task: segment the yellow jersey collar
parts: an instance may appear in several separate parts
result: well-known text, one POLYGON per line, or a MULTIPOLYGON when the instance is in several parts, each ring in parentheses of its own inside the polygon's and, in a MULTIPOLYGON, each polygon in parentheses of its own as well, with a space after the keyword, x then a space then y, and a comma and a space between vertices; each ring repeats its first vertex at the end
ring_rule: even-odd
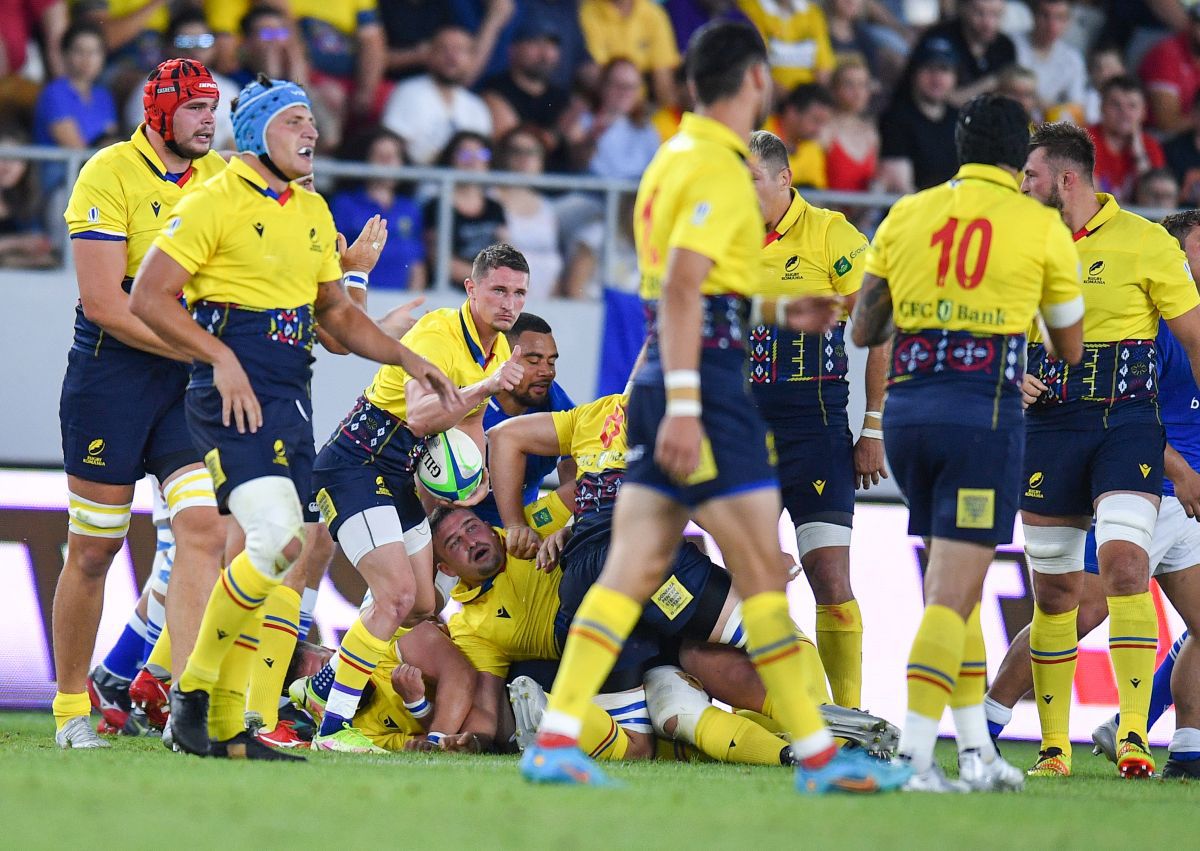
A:
POLYGON ((732 149, 742 158, 746 158, 749 154, 748 143, 727 126, 714 119, 691 112, 687 112, 683 116, 680 123, 680 132, 696 138, 714 142, 732 149))
POLYGON ((808 209, 809 204, 793 186, 790 190, 793 199, 783 217, 773 230, 769 232, 768 237, 773 236, 777 239, 785 235, 795 225, 808 209))
POLYGON ((1099 210, 1080 230, 1075 232, 1074 237, 1076 241, 1089 235, 1114 218, 1121 210, 1116 200, 1110 193, 1096 193, 1096 199, 1101 205, 1099 210))
POLYGON ((974 163, 969 163, 961 165, 953 180, 956 181, 967 179, 977 179, 995 183, 1007 189, 1020 192, 1020 188, 1015 176, 997 166, 974 163))
POLYGON ((277 193, 270 188, 265 178, 246 163, 239 154, 230 160, 228 167, 230 171, 248 183, 260 194, 275 201, 282 206, 293 195, 293 187, 290 182, 282 193, 277 193))
POLYGON ((496 345, 500 337, 499 332, 493 343, 491 352, 484 352, 479 333, 470 308, 469 298, 460 308, 459 314, 460 324, 466 346, 473 360, 482 368, 486 368, 496 353, 496 345))
POLYGON ((185 171, 177 174, 169 172, 159 156, 154 149, 145 133, 145 124, 139 124, 130 138, 130 142, 160 179, 175 183, 180 186, 184 185, 194 174, 194 166, 190 163, 185 171))

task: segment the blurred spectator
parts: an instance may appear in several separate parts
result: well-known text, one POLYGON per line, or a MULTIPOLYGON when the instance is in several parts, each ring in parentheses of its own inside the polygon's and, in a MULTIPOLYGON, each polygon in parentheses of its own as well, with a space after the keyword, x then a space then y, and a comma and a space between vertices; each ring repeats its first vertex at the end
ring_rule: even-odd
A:
POLYGON ((831 83, 831 92, 834 102, 834 111, 823 139, 825 151, 827 187, 834 190, 865 191, 871 189, 876 174, 880 142, 878 131, 872 122, 866 118, 871 96, 871 83, 867 65, 861 57, 852 57, 842 61, 834 71, 831 83))
MULTIPOLYGON (((58 262, 50 242, 40 227, 42 208, 41 198, 36 190, 34 173, 28 161, 17 159, 0 159, 0 267, 43 268, 54 266, 58 262)), ((0 146, 29 144, 30 138, 15 125, 0 125, 0 146)))
POLYGON ((332 121, 324 121, 321 129, 323 146, 335 147, 339 146, 343 124, 351 119, 374 121, 382 108, 387 91, 381 86, 386 64, 386 38, 377 16, 376 0, 288 0, 290 11, 297 21, 310 63, 310 95, 321 102, 332 121))
POLYGON ((1101 89, 1109 80, 1126 74, 1126 68, 1120 52, 1117 48, 1110 46, 1099 46, 1091 51, 1087 59, 1088 81, 1085 89, 1083 115, 1085 124, 1094 124, 1100 120, 1101 89))
POLYGON ((692 98, 691 91, 687 84, 685 67, 681 65, 675 72, 674 79, 675 97, 671 105, 660 106, 651 117, 651 121, 658 133, 661 141, 665 141, 677 132, 683 113, 694 109, 694 102, 692 98))
POLYGON ((0 107, 14 106, 28 112, 37 97, 37 84, 21 74, 27 60, 29 42, 38 35, 44 67, 44 78, 51 79, 62 76, 65 71, 60 45, 68 23, 68 12, 65 0, 0 0, 0 107))
POLYGON ((288 79, 307 86, 308 70, 303 46, 286 16, 269 4, 259 3, 250 8, 240 20, 239 28, 241 33, 240 65, 232 77, 239 89, 254 80, 260 72, 273 79, 288 79))
POLYGON ((442 27, 462 24, 457 20, 449 3, 444 0, 388 0, 380 5, 379 15, 385 30, 387 43, 387 72, 391 78, 400 79, 427 71, 427 61, 433 36, 442 27))
MULTIPOLYGON (((426 289, 428 278, 421 208, 405 192, 400 181, 392 178, 369 178, 344 182, 331 198, 330 207, 338 230, 352 241, 372 216, 379 215, 387 221, 388 236, 377 266, 371 274, 371 287, 419 290, 426 289)), ((376 166, 397 167, 405 164, 403 140, 385 128, 376 128, 348 139, 339 153, 339 158, 353 162, 365 162, 376 166)))
MULTIPOLYGON (((1033 7, 1034 26, 1031 32, 1013 35, 1017 64, 1032 71, 1036 78, 1038 112, 1051 118, 1050 108, 1071 105, 1081 111, 1083 107, 1087 77, 1083 56, 1063 38, 1070 23, 1073 5, 1071 0, 1034 0, 1033 7)), ((1076 121, 1082 121, 1082 111, 1076 121)))
POLYGON ((1018 65, 1011 65, 998 74, 996 93, 1017 101, 1025 110, 1031 121, 1038 122, 1042 120, 1043 115, 1038 97, 1038 82, 1036 74, 1031 70, 1018 65))
POLYGON ((651 75, 654 100, 661 105, 670 104, 672 93, 672 73, 681 61, 670 21, 664 9, 651 0, 582 0, 579 13, 580 23, 591 58, 601 66, 609 66, 614 59, 625 59, 632 63, 639 73, 651 75))
POLYGON ((946 38, 922 39, 915 49, 910 65, 912 79, 909 90, 898 92, 894 101, 880 119, 881 144, 879 177, 884 191, 904 193, 927 188, 949 179, 957 171, 957 155, 954 138, 958 111, 949 101, 956 85, 956 69, 961 66, 957 52, 946 38))
POLYGON ((663 6, 667 13, 674 32, 679 53, 683 54, 693 33, 703 25, 711 21, 748 21, 745 15, 738 9, 736 0, 665 0, 663 6))
MULTIPOLYGON (((212 145, 215 150, 232 150, 234 145, 233 130, 230 116, 232 100, 236 98, 240 89, 232 79, 212 70, 216 54, 216 37, 211 31, 204 14, 197 10, 188 9, 171 19, 167 32, 167 41, 172 57, 192 59, 206 66, 217 84, 220 96, 216 110, 216 127, 212 145)), ((125 101, 124 124, 131 129, 138 126, 144 119, 143 92, 135 89, 125 101)))
POLYGON ((74 10, 75 20, 93 23, 100 27, 107 54, 106 82, 118 98, 122 99, 143 81, 147 72, 165 58, 163 53, 164 39, 170 16, 170 0, 81 0, 74 10))
POLYGON ((573 161, 582 169, 597 176, 638 180, 657 150, 660 140, 658 132, 650 121, 649 109, 644 97, 644 83, 634 64, 629 59, 614 59, 602 71, 597 105, 595 109, 583 112, 569 122, 568 139, 572 146, 573 161))
POLYGON ((777 115, 767 121, 765 128, 779 136, 789 151, 789 162, 795 187, 827 188, 826 156, 821 141, 833 116, 835 101, 827 89, 818 83, 800 84, 783 99, 777 115))
POLYGON ((823 83, 827 82, 835 63, 824 13, 818 3, 807 0, 738 0, 739 7, 758 29, 767 45, 777 100, 798 85, 815 81, 823 83))
POLYGON ((526 20, 514 35, 509 51, 510 61, 506 72, 484 82, 481 88, 484 99, 491 113, 493 133, 499 138, 520 124, 535 128, 541 135, 541 143, 553 157, 561 147, 560 124, 569 104, 570 93, 551 82, 559 64, 560 55, 557 31, 532 20, 526 20))
POLYGON ((502 72, 506 66, 513 32, 512 22, 516 11, 516 0, 450 0, 449 5, 453 6, 457 23, 474 33, 476 46, 476 62, 467 84, 472 87, 478 80, 494 76, 502 72))
POLYGON ((1139 67, 1139 74, 1148 94, 1151 125, 1163 133, 1173 133, 1188 128, 1191 122, 1188 110, 1200 88, 1200 6, 1191 5, 1188 14, 1188 25, 1182 30, 1160 41, 1146 54, 1139 67))
POLYGON ((1175 0, 1107 0, 1100 5, 1105 14, 1103 27, 1097 39, 1098 43, 1115 46, 1123 55, 1129 55, 1131 64, 1135 65, 1154 42, 1173 31, 1178 32, 1187 29, 1187 6, 1192 5, 1175 0))
POLYGON ((1190 129, 1171 138, 1163 147, 1168 166, 1181 187, 1180 194, 1181 204, 1190 207, 1200 207, 1200 107, 1200 93, 1197 93, 1192 105, 1190 129))
POLYGON ((871 24, 866 21, 870 6, 866 0, 826 0, 827 23, 832 47, 836 60, 851 56, 858 56, 866 61, 868 69, 882 87, 889 91, 902 72, 907 57, 907 44, 894 31, 885 26, 871 24))
MULTIPOLYGON (((488 197, 480 184, 460 183, 454 187, 451 199, 451 257, 448 281, 441 282, 443 286, 449 284, 452 289, 459 289, 470 274, 471 265, 477 253, 489 244, 507 240, 504 211, 498 202, 488 197)), ((489 140, 483 135, 469 131, 457 131, 443 149, 436 162, 439 166, 467 172, 485 172, 489 170, 492 154, 489 140)), ((440 199, 436 197, 426 203, 422 211, 428 257, 435 261, 438 229, 446 226, 438 215, 440 199)))
POLYGON ((579 0, 519 0, 516 26, 531 20, 555 32, 558 38, 560 54, 560 61, 551 82, 556 86, 570 90, 575 84, 578 76, 590 76, 594 80, 598 70, 590 56, 581 26, 579 10, 579 0))
POLYGON ((1144 172, 1165 166, 1165 157, 1159 144, 1144 131, 1146 115, 1146 101, 1139 82, 1134 78, 1125 76, 1110 79, 1102 88, 1101 117, 1099 123, 1087 127, 1096 149, 1095 182, 1099 191, 1111 193, 1118 201, 1126 201, 1132 198, 1136 178, 1144 172))
POLYGON ((404 139, 409 157, 416 164, 429 165, 447 145, 455 131, 471 131, 487 138, 492 134, 491 115, 484 101, 464 86, 471 70, 474 52, 474 40, 470 33, 458 26, 445 26, 434 35, 428 60, 429 73, 408 79, 397 84, 383 111, 382 124, 404 139))
POLYGON ((1133 199, 1134 205, 1149 208, 1175 210, 1179 204, 1180 186, 1173 174, 1165 168, 1156 168, 1145 172, 1136 179, 1133 199))
MULTIPOLYGON (((558 295, 564 261, 559 249, 559 222, 556 211, 539 190, 519 186, 498 186, 493 193, 503 208, 509 242, 524 254, 530 267, 528 298, 540 300, 558 295)), ((541 132, 536 128, 518 126, 499 139, 496 148, 496 163, 498 170, 531 175, 543 174, 546 154, 541 132)))
MULTIPOLYGON (((998 72, 1016 61, 1015 48, 1011 39, 1000 30, 1005 8, 1005 0, 957 0, 957 17, 932 27, 924 33, 914 49, 914 54, 931 42, 947 42, 957 56, 956 89, 950 94, 949 101, 953 106, 960 106, 978 94, 991 91, 995 88, 998 72)), ((902 85, 907 88, 915 71, 914 59, 910 63, 902 85)))
MULTIPOLYGON (((118 130, 118 112, 112 95, 98 80, 104 68, 105 57, 103 35, 97 27, 87 23, 71 25, 63 36, 61 46, 67 75, 56 79, 44 86, 35 106, 34 139, 36 144, 78 149, 93 147, 114 138, 118 130)), ((41 176, 43 189, 48 192, 60 186, 65 179, 65 166, 59 163, 46 163, 41 176)))

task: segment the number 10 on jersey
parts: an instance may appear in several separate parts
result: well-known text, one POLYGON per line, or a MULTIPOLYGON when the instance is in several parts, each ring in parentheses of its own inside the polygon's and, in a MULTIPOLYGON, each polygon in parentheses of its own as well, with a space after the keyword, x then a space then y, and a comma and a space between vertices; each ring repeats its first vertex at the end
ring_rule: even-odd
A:
POLYGON ((932 234, 930 246, 940 246, 937 273, 937 287, 944 287, 950 267, 952 252, 954 256, 954 272, 958 285, 964 289, 973 289, 981 283, 988 261, 992 237, 992 223, 986 219, 973 219, 966 223, 959 237, 960 220, 952 217, 939 229, 932 234))

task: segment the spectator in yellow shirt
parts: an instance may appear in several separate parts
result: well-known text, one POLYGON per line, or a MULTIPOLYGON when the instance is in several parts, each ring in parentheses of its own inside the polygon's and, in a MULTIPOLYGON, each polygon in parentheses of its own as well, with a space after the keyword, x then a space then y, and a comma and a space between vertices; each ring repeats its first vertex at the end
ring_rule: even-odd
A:
POLYGON ((673 105, 672 75, 681 62, 670 20, 664 10, 652 0, 581 0, 579 19, 589 53, 598 66, 607 66, 612 59, 628 59, 641 73, 650 77, 655 101, 662 105, 673 105))
POLYGON ((835 60, 825 16, 819 4, 810 0, 738 0, 738 6, 759 31, 768 47, 771 70, 777 97, 801 84, 816 82, 827 84, 835 64, 835 60))

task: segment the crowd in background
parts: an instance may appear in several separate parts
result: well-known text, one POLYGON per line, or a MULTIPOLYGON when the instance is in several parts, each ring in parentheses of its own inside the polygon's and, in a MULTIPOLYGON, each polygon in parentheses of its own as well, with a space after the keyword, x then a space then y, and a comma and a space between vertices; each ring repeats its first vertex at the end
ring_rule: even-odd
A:
MULTIPOLYGON (((978 93, 997 90, 1022 102, 1035 120, 1069 120, 1087 126, 1097 145, 1097 185, 1124 203, 1157 208, 1200 206, 1200 6, 1167 0, 585 0, 0 0, 0 143, 87 149, 128 137, 141 119, 141 88, 148 68, 173 55, 194 58, 211 68, 222 92, 215 149, 232 148, 229 106, 240 87, 260 73, 296 80, 311 92, 321 134, 320 156, 391 166, 413 164, 473 172, 574 173, 635 181, 690 104, 680 71, 681 54, 694 30, 712 18, 749 19, 762 33, 770 50, 775 88, 774 110, 766 126, 785 141, 797 187, 906 193, 942 182, 956 171, 953 131, 959 106, 978 93)), ((340 229, 352 235, 376 212, 388 218, 390 236, 372 285, 415 289, 456 287, 480 247, 507 239, 530 259, 532 297, 587 297, 598 292, 604 206, 594 193, 459 184, 452 194, 450 222, 439 222, 439 203, 429 187, 374 179, 321 185, 340 229), (453 258, 446 280, 435 280, 431 260, 440 227, 449 228, 453 258)), ((68 176, 63 164, 0 160, 0 266, 46 267, 56 265, 68 176)), ((631 199, 622 206, 608 287, 635 288, 631 199)), ((870 232, 879 211, 851 209, 846 212, 870 232)))

